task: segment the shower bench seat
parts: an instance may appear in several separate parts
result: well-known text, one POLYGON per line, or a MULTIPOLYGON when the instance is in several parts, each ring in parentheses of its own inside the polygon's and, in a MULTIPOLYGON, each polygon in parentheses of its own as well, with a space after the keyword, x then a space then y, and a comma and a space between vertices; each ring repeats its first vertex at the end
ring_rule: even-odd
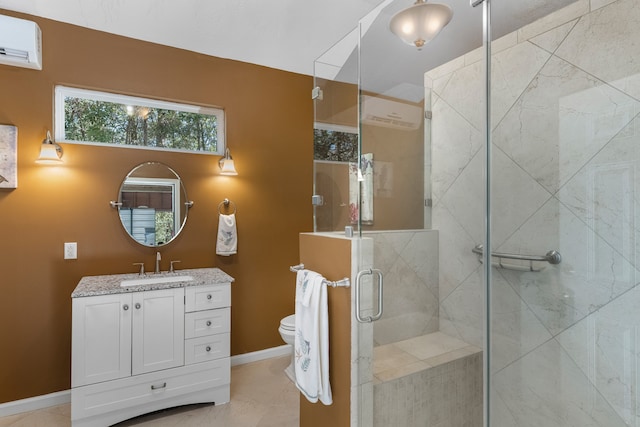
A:
POLYGON ((374 403, 374 427, 395 425, 410 426, 482 426, 482 349, 440 332, 429 334, 397 342, 374 347, 373 375, 374 403))

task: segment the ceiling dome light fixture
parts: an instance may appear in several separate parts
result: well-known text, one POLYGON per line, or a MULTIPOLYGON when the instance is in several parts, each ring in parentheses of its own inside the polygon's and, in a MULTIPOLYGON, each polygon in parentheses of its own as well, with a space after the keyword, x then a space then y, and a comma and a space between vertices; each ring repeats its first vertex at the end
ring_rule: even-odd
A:
POLYGON ((415 46, 420 50, 428 42, 437 36, 440 31, 449 23, 453 15, 452 9, 448 5, 433 3, 428 3, 424 0, 417 0, 413 5, 395 14, 390 21, 390 30, 406 43, 415 46))

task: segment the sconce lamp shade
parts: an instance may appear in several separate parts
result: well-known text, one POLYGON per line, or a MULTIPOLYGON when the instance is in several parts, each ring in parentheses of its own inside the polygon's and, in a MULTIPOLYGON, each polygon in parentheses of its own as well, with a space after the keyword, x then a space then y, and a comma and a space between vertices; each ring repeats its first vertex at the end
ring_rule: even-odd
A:
POLYGON ((238 175, 237 171, 236 171, 234 162, 232 158, 228 149, 228 147, 225 151, 225 155, 219 160, 219 165, 221 170, 220 174, 228 176, 234 176, 238 175))
POLYGON ((233 176, 238 175, 238 174, 235 168, 234 161, 231 159, 225 159, 223 163, 221 170, 221 175, 229 175, 233 176))
POLYGON ((428 3, 424 0, 416 0, 415 4, 395 14, 390 21, 390 30, 406 43, 415 46, 420 50, 425 44, 437 36, 442 29, 449 23, 454 13, 449 6, 435 3, 428 3))
POLYGON ((41 149, 40 154, 36 162, 40 164, 58 164, 62 163, 62 159, 63 151, 61 146, 51 140, 51 136, 49 131, 47 131, 47 134, 41 145, 41 149))

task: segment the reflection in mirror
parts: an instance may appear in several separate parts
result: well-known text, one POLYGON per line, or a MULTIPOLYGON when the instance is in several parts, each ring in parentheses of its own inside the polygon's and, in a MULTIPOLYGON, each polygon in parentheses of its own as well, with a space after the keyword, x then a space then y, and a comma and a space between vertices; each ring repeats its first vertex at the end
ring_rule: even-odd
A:
POLYGON ((175 171, 163 164, 155 162, 148 162, 137 166, 126 176, 120 188, 117 203, 120 219, 125 231, 136 241, 142 245, 152 247, 161 246, 170 242, 178 235, 186 221, 188 209, 191 205, 187 200, 186 191, 180 178, 175 171))

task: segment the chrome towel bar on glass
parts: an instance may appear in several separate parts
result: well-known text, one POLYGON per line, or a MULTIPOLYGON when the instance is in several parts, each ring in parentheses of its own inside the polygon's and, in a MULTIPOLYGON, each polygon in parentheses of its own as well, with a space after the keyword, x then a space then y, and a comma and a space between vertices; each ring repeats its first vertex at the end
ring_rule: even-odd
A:
MULTIPOLYGON (((350 287, 350 282, 349 278, 343 278, 343 279, 336 281, 329 281, 325 279, 323 283, 328 286, 335 287, 350 287)), ((290 266, 290 271, 295 272, 296 272, 305 268, 303 264, 299 264, 294 266, 290 266)))
MULTIPOLYGON (((555 250, 548 251, 544 256, 512 254, 492 252, 491 255, 493 257, 508 259, 528 261, 532 261, 547 262, 550 264, 557 264, 561 263, 562 258, 559 252, 555 250)), ((483 255, 483 245, 479 244, 472 249, 472 252, 479 255, 483 255)))

